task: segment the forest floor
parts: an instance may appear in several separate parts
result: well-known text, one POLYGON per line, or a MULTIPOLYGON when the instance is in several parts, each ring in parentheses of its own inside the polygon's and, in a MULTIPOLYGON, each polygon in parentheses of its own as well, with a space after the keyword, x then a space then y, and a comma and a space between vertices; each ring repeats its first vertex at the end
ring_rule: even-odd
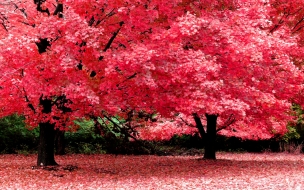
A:
POLYGON ((144 189, 142 190, 157 189, 222 189, 266 189, 285 190, 304 189, 304 155, 277 153, 263 153, 259 154, 247 153, 217 153, 217 161, 199 159, 202 156, 151 156, 145 155, 141 156, 107 155, 72 155, 56 156, 56 161, 61 165, 57 167, 40 168, 32 167, 36 162, 36 155, 0 155, 0 189, 24 189, 29 190, 33 189, 37 190, 41 189, 52 190, 69 189, 74 190, 79 189, 84 190, 89 189, 93 190, 100 189, 144 189))

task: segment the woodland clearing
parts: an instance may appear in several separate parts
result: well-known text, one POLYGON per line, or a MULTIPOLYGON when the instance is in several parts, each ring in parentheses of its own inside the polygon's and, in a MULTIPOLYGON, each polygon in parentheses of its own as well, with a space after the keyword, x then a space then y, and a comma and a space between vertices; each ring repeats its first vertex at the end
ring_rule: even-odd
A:
POLYGON ((300 154, 272 153, 263 153, 259 154, 247 153, 225 153, 221 152, 217 154, 217 160, 204 160, 199 156, 159 156, 143 155, 139 156, 113 155, 72 155, 56 156, 56 160, 61 165, 57 167, 33 168, 36 162, 36 155, 0 155, 0 185, 1 189, 81 189, 192 189, 289 189, 304 189, 304 156, 300 154))

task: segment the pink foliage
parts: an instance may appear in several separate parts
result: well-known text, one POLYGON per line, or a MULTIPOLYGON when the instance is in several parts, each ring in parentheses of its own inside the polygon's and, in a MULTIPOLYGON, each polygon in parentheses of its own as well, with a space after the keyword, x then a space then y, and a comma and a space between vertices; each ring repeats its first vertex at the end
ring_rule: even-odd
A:
POLYGON ((143 130, 142 134, 148 132, 155 133, 148 138, 167 139, 171 134, 193 133, 193 129, 168 122, 177 113, 190 117, 194 112, 203 118, 205 114, 219 114, 218 128, 233 114, 237 122, 229 128, 223 130, 221 134, 238 136, 245 138, 268 138, 274 135, 286 133, 286 123, 292 119, 289 112, 292 101, 303 105, 303 74, 301 68, 296 66, 294 60, 302 56, 303 49, 299 44, 300 34, 295 34, 289 25, 283 25, 274 31, 270 30, 276 23, 274 17, 278 16, 273 5, 264 0, 254 1, 235 0, 198 2, 194 1, 95 1, 67 0, 61 1, 49 0, 41 4, 42 9, 53 13, 57 4, 64 3, 63 18, 38 11, 34 1, 5 0, 0 3, 0 68, 2 72, 0 79, 0 117, 17 112, 26 116, 28 124, 34 126, 41 122, 50 122, 61 128, 71 125, 74 119, 93 115, 102 117, 103 113, 118 115, 124 110, 144 111, 150 113, 159 113, 166 121, 143 130), (52 113, 44 113, 40 102, 45 99, 52 100, 53 106, 61 95, 70 100, 64 103, 72 112, 63 112, 60 107, 52 106, 52 113), (42 41, 49 44, 46 52, 39 54, 36 44, 42 41))
MULTIPOLYGON (((273 25, 269 11, 272 7, 265 1, 240 1, 235 10, 215 11, 209 12, 203 10, 197 14, 190 11, 183 15, 176 18, 169 29, 162 30, 151 35, 151 40, 141 45, 133 45, 124 52, 110 59, 117 60, 115 64, 125 68, 125 72, 136 72, 141 79, 130 89, 158 89, 149 92, 148 99, 140 99, 137 105, 143 109, 151 100, 154 108, 164 116, 168 116, 177 112, 189 116, 193 113, 197 113, 202 117, 206 114, 218 114, 223 124, 230 115, 234 115, 237 121, 226 130, 222 130, 222 134, 237 136, 244 138, 269 138, 276 134, 285 134, 287 122, 293 119, 290 114, 291 102, 296 101, 302 105, 302 101, 297 97, 302 90, 303 72, 292 62, 293 56, 298 56, 302 49, 298 44, 298 36, 292 36, 289 28, 283 27, 270 34, 270 29, 273 25)), ((170 134, 165 132, 157 134, 170 134)), ((150 131, 160 131, 152 129, 150 131)))
POLYGON ((169 140, 175 135, 179 135, 187 134, 192 135, 197 132, 197 128, 184 125, 175 121, 165 121, 161 122, 153 123, 147 125, 143 128, 138 128, 139 136, 140 138, 146 140, 157 140, 155 141, 161 140, 159 141, 165 140, 169 140))

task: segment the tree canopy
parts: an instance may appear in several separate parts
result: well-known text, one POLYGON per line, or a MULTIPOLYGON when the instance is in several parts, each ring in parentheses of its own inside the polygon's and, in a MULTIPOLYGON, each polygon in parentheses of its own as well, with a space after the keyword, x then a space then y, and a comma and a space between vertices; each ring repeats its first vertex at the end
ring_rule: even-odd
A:
MULTIPOLYGON (((0 3, 0 66, 2 73, 0 77, 1 116, 17 113, 25 115, 29 125, 35 126, 42 122, 51 122, 62 128, 71 124, 74 118, 93 115, 100 116, 105 113, 118 115, 123 110, 143 111, 149 113, 157 113, 164 118, 173 118, 182 113, 186 123, 193 125, 189 120, 194 114, 201 118, 207 115, 213 115, 219 118, 217 126, 222 134, 238 136, 244 138, 265 138, 286 133, 286 123, 292 119, 290 112, 291 103, 295 102, 302 104, 302 90, 303 74, 301 68, 294 63, 300 63, 303 51, 299 41, 299 32, 295 33, 293 28, 278 21, 282 13, 276 4, 265 0, 253 1, 195 1, 189 0, 153 1, 109 1, 27 0, 23 1, 5 0, 0 3)), ((157 134, 167 137, 174 133, 174 127, 170 131, 157 134)), ((154 124, 147 123, 147 130, 153 131, 154 124)), ((152 133, 147 132, 146 139, 152 133)))

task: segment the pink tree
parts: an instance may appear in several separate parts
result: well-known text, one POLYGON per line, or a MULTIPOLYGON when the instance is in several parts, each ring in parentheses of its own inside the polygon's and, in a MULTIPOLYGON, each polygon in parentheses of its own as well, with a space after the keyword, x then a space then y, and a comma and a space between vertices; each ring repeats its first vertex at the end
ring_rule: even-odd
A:
MULTIPOLYGON (((113 64, 110 57, 124 51, 134 44, 143 44, 149 41, 152 33, 168 27, 168 19, 164 12, 179 3, 174 1, 168 3, 143 1, 141 3, 130 1, 95 1, 27 0, 22 2, 15 0, 5 0, 0 3, 0 32, 1 36, 0 47, 0 66, 3 73, 0 78, 0 85, 1 107, 0 116, 5 116, 14 113, 25 114, 27 124, 34 127, 39 124, 40 130, 40 142, 37 165, 56 165, 53 150, 54 129, 58 128, 64 130, 71 125, 76 118, 117 114, 124 108, 139 109, 137 101, 146 101, 148 90, 130 89, 124 89, 125 85, 132 86, 135 81, 142 80, 137 75, 137 71, 128 71, 113 64), (136 95, 137 99, 132 99, 130 95, 136 95), (116 89, 116 93, 111 92, 116 89)), ((151 101, 144 104, 146 106, 139 108, 147 111, 152 110, 151 101)), ((171 19, 183 14, 180 10, 171 19)))
MULTIPOLYGON (((27 124, 40 127, 40 143, 38 153, 37 165, 52 165, 56 164, 54 157, 54 128, 59 128, 63 129, 72 124, 74 118, 81 117, 86 113, 93 112, 91 105, 99 102, 98 97, 94 94, 94 89, 87 85, 90 81, 92 69, 88 64, 87 70, 77 69, 77 65, 82 61, 82 41, 86 41, 88 47, 88 51, 100 48, 95 40, 91 36, 99 37, 102 33, 102 28, 94 27, 89 28, 87 25, 71 7, 63 20, 63 5, 61 1, 45 1, 7 1, 1 2, 1 19, 2 23, 1 34, 1 62, 0 66, 3 73, 1 77, 1 97, 2 101, 1 112, 2 116, 17 112, 26 116, 27 124)), ((97 57, 95 63, 99 60, 97 57)))
MULTIPOLYGON (((297 36, 292 36, 288 27, 281 27, 272 33, 273 24, 270 12, 273 8, 265 1, 238 1, 231 9, 219 10, 214 8, 206 9, 190 9, 185 15, 172 19, 168 18, 170 27, 155 32, 145 44, 135 44, 130 46, 129 51, 123 52, 114 56, 108 55, 106 56, 113 61, 110 67, 117 66, 126 73, 137 72, 137 81, 129 87, 128 99, 136 100, 140 108, 150 104, 164 117, 172 116, 177 113, 181 113, 187 117, 193 116, 195 124, 188 124, 195 125, 205 142, 205 159, 215 159, 215 137, 217 132, 229 136, 236 136, 251 139, 263 139, 286 133, 286 123, 292 119, 290 110, 292 102, 302 103, 301 96, 303 77, 302 71, 294 65, 293 58, 300 55, 301 49, 297 42, 297 36), (149 88, 149 95, 144 99, 135 95, 149 88), (207 119, 202 121, 203 116, 207 119)), ((167 129, 168 133, 157 133, 168 137, 175 133, 167 129)), ((152 132, 148 134, 146 128, 143 138, 152 138, 148 135, 155 136, 152 132)), ((152 126, 151 131, 156 132, 152 126)))
POLYGON ((92 1, 70 1, 50 0, 46 1, 42 0, 26 1, 5 0, 0 3, 0 21, 1 25, 0 32, 1 36, 0 47, 0 66, 3 73, 0 78, 1 98, 1 116, 17 113, 25 115, 27 124, 34 127, 39 124, 40 130, 40 143, 39 147, 37 165, 52 165, 56 164, 54 157, 54 128, 64 130, 72 124, 74 119, 94 115, 100 115, 100 110, 118 111, 108 103, 107 96, 100 93, 99 87, 100 83, 109 83, 111 79, 104 79, 105 68, 102 54, 112 48, 122 48, 127 45, 122 44, 130 40, 135 39, 136 35, 128 36, 129 30, 124 35, 120 35, 120 31, 124 24, 123 22, 128 16, 119 9, 123 5, 118 0, 108 3, 92 1))

